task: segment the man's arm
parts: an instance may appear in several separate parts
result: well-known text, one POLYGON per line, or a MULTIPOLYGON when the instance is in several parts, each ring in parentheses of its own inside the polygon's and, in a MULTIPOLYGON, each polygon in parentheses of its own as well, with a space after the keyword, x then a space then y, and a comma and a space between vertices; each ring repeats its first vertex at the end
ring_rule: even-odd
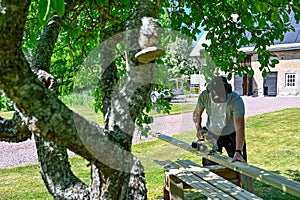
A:
MULTIPOLYGON (((244 115, 240 115, 238 116, 234 116, 234 123, 236 134, 236 150, 243 150, 243 148, 245 140, 245 128, 244 115)), ((232 161, 238 161, 245 162, 245 161, 240 153, 236 152, 235 153, 232 161)))
POLYGON ((193 119, 196 129, 197 133, 197 137, 200 139, 203 138, 202 131, 202 125, 201 127, 202 119, 202 114, 204 110, 203 108, 196 108, 193 113, 193 119), (201 134, 201 135, 198 134, 202 133, 201 134))

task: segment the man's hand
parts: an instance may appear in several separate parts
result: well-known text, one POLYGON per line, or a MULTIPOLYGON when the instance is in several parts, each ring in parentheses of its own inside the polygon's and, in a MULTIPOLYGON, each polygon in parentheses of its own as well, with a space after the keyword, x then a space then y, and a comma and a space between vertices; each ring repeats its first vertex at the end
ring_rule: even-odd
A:
POLYGON ((194 121, 197 132, 196 135, 199 140, 203 140, 204 138, 203 133, 204 133, 202 128, 201 125, 202 119, 201 117, 204 110, 204 108, 196 108, 193 113, 193 121, 194 121))
POLYGON ((240 162, 246 162, 242 156, 239 152, 236 152, 233 157, 232 161, 231 162, 239 161, 240 162))
POLYGON ((197 138, 200 140, 204 140, 205 138, 204 139, 204 134, 206 131, 202 129, 200 129, 197 133, 197 138))

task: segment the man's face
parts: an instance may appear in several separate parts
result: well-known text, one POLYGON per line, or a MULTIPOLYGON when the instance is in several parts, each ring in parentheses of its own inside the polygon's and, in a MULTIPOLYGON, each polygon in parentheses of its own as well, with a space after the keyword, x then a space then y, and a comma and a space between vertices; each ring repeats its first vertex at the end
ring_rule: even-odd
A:
POLYGON ((211 94, 211 99, 212 97, 213 102, 218 103, 225 103, 227 101, 225 88, 224 83, 221 77, 216 77, 216 78, 212 80, 208 86, 208 89, 211 94))

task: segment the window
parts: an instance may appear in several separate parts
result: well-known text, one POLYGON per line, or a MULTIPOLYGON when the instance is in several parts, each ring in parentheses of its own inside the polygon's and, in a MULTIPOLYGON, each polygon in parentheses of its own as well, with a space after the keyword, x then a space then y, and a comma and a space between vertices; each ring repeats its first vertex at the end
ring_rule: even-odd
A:
POLYGON ((286 73, 286 77, 285 75, 286 79, 285 81, 286 83, 286 87, 295 87, 296 83, 295 85, 296 79, 296 74, 294 73, 286 73))

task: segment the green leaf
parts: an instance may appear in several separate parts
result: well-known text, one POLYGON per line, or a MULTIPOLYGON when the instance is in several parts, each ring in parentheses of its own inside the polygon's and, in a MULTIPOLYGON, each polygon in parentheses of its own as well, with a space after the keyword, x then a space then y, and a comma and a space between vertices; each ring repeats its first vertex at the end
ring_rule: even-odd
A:
POLYGON ((284 23, 288 23, 290 21, 290 17, 289 17, 288 13, 285 12, 283 15, 284 23))
POLYGON ((38 4, 39 4, 39 10, 38 17, 39 21, 43 24, 45 24, 48 19, 49 19, 50 15, 50 7, 51 1, 49 0, 40 0, 38 4))
POLYGON ((65 9, 64 0, 51 0, 51 6, 55 12, 60 16, 58 17, 62 17, 64 15, 65 11, 65 9))
POLYGON ((272 22, 276 22, 280 20, 280 16, 278 12, 279 11, 273 11, 271 15, 271 20, 272 22))
POLYGON ((208 45, 204 43, 201 45, 205 48, 209 47, 208 46, 208 45))
POLYGON ((90 9, 94 8, 93 7, 93 2, 95 1, 91 0, 85 0, 85 1, 89 6, 90 9))
POLYGON ((227 78, 229 80, 233 79, 232 78, 232 73, 228 73, 227 78))
POLYGON ((265 78, 268 74, 266 70, 264 69, 262 72, 262 76, 265 78))
POLYGON ((254 70, 252 68, 248 70, 247 74, 249 77, 253 77, 254 73, 254 70))
POLYGON ((260 2, 258 2, 256 6, 257 10, 260 12, 267 12, 268 10, 268 5, 264 3, 260 2))
POLYGON ((206 40, 210 40, 212 38, 212 34, 210 33, 209 32, 206 36, 206 40))
POLYGON ((121 2, 120 0, 121 4, 128 5, 130 2, 130 0, 121 0, 121 2))
POLYGON ((275 65, 279 63, 279 60, 277 59, 272 59, 271 62, 271 67, 275 67, 275 65))
POLYGON ((97 4, 101 7, 106 6, 109 4, 109 0, 96 0, 97 4))
POLYGON ((258 20, 260 28, 261 27, 265 27, 267 24, 266 20, 263 18, 259 18, 258 20))
POLYGON ((144 123, 148 124, 153 123, 153 117, 149 116, 146 115, 144 118, 144 123))

